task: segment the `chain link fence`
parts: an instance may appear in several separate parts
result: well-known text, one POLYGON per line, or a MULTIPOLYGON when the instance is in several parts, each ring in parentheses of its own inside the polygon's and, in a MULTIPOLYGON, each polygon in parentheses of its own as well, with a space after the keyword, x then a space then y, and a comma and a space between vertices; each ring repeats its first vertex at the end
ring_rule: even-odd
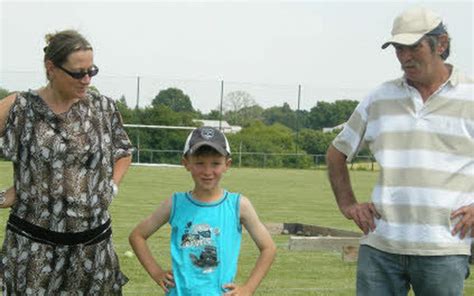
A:
MULTIPOLYGON (((236 151, 232 155, 233 167, 276 168, 294 168, 323 169, 327 168, 324 154, 308 154, 286 153, 243 152, 236 151)), ((172 166, 181 165, 182 150, 139 149, 135 146, 133 154, 133 162, 138 165, 147 165, 172 166)), ((370 156, 361 156, 354 157, 353 162, 349 165, 349 169, 354 170, 375 171, 380 170, 374 158, 370 156)))
MULTIPOLYGON (((92 83, 101 93, 116 100, 124 98, 129 108, 146 108, 160 91, 171 87, 181 89, 190 99, 194 108, 205 114, 215 109, 220 112, 233 111, 254 104, 266 108, 288 104, 292 110, 309 110, 317 104, 318 100, 355 99, 361 97, 365 90, 323 85, 318 86, 303 84, 272 84, 245 82, 226 81, 222 79, 209 79, 205 80, 193 79, 174 79, 170 77, 130 75, 116 75, 108 74, 106 69, 101 69, 99 74, 93 78, 92 83), (248 95, 246 100, 230 103, 226 101, 231 93, 242 92, 248 95)), ((234 151, 234 167, 257 167, 266 168, 277 167, 300 168, 325 168, 325 160, 324 155, 316 154, 304 154, 296 148, 295 153, 270 153, 258 151, 234 151)), ((136 163, 161 163, 178 165, 181 161, 181 150, 174 150, 181 145, 180 139, 185 137, 188 131, 185 131, 167 145, 140 145, 140 134, 146 137, 145 132, 132 133, 131 139, 136 148, 133 156, 136 163)), ((19 91, 31 89, 37 89, 44 86, 47 82, 43 71, 0 71, 0 87, 12 91, 19 91)), ((358 158, 352 169, 376 169, 373 162, 370 158, 358 158)), ((167 137, 168 133, 161 131, 159 137, 167 137)), ((295 134, 298 139, 298 122, 296 122, 295 134)), ((220 119, 226 121, 225 116, 220 119)))

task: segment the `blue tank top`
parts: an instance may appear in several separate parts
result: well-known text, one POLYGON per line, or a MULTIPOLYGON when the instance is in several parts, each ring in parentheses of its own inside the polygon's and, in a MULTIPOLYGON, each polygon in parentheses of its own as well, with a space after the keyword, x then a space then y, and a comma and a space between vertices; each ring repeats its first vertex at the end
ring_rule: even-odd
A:
POLYGON ((169 222, 172 228, 171 243, 172 268, 176 287, 171 289, 167 295, 200 295, 213 296, 222 295, 225 291, 222 286, 228 283, 232 283, 236 274, 241 241, 242 227, 240 223, 240 194, 228 192, 224 190, 223 195, 219 200, 211 203, 205 203, 193 199, 190 193, 184 192, 173 193, 172 206, 169 222))

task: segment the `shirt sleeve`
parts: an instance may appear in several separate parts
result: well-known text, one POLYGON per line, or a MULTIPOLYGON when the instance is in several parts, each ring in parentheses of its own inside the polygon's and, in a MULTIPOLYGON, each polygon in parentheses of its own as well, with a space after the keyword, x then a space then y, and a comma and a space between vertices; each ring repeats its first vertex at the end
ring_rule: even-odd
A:
POLYGON ((332 144, 335 148, 347 156, 346 162, 351 162, 352 160, 359 150, 364 144, 364 136, 366 131, 368 120, 367 110, 371 99, 367 97, 360 102, 345 125, 343 129, 336 137, 333 141, 332 144))
POLYGON ((24 122, 23 114, 24 106, 26 105, 26 101, 21 95, 17 95, 15 101, 11 107, 7 119, 4 130, 0 135, 1 142, 3 142, 2 148, 3 156, 8 160, 10 160, 15 163, 18 161, 19 157, 20 144, 21 130, 22 123, 24 122))
POLYGON ((126 157, 132 155, 133 147, 126 132, 124 128, 123 123, 122 117, 115 103, 116 102, 112 102, 112 116, 111 120, 112 134, 113 156, 115 161, 121 158, 126 157))

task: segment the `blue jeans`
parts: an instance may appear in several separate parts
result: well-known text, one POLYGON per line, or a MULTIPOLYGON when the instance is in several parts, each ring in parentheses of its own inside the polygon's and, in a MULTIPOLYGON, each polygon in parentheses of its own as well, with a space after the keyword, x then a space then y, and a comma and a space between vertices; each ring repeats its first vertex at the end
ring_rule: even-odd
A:
POLYGON ((381 251, 366 245, 361 245, 359 251, 357 274, 357 296, 369 296, 390 295, 397 296, 401 295, 406 296, 411 286, 416 296, 454 296, 463 295, 464 281, 469 275, 469 257, 465 255, 435 256, 417 256, 393 254, 381 251))

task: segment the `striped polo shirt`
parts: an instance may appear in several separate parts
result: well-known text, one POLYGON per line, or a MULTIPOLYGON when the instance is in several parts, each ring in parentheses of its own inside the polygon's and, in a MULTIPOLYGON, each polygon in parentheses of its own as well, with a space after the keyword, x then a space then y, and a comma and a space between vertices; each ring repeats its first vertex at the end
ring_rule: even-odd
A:
POLYGON ((361 243, 389 253, 412 255, 439 255, 470 254, 471 237, 460 239, 459 234, 453 237, 451 232, 458 220, 450 220, 450 213, 462 206, 474 204, 474 87, 473 80, 463 75, 454 68, 450 77, 424 104, 419 92, 402 78, 384 83, 368 95, 357 107, 342 131, 333 142, 334 147, 345 154, 349 163, 363 144, 368 146, 381 168, 378 180, 372 192, 372 201, 381 215, 381 219, 376 219, 376 229, 362 238, 361 243))

